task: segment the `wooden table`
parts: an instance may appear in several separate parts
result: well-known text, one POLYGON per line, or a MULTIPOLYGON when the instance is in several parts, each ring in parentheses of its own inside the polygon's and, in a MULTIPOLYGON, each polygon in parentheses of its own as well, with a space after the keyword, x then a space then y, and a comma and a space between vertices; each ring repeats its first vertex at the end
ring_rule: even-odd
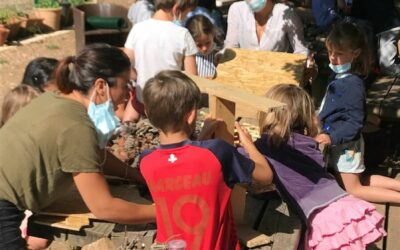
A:
MULTIPOLYGON (((78 191, 74 188, 69 191, 65 196, 31 219, 29 223, 29 235, 55 240, 67 242, 70 246, 79 247, 89 244, 103 238, 110 238, 116 247, 120 246, 126 240, 130 242, 136 239, 145 244, 145 249, 149 249, 155 237, 155 224, 137 225, 129 225, 129 226, 97 220, 95 216, 91 213, 84 203, 78 191)), ((113 196, 129 201, 142 204, 151 204, 152 202, 140 196, 138 188, 132 185, 122 184, 117 182, 117 184, 110 184, 110 190, 113 196)))

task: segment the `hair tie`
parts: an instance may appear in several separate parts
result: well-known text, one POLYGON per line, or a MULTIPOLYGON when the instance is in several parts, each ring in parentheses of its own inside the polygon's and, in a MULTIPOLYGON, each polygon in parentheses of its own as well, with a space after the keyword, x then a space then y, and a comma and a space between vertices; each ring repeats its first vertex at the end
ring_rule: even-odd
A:
POLYGON ((71 63, 75 64, 76 62, 76 56, 71 56, 71 63))

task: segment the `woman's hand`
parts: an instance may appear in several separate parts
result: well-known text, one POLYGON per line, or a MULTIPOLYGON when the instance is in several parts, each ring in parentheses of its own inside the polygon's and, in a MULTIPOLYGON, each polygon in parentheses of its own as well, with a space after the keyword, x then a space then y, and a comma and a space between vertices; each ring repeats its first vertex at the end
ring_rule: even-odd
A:
POLYGON ((205 140, 212 139, 213 137, 213 135, 218 128, 218 127, 223 121, 220 119, 212 118, 209 114, 204 121, 204 123, 201 131, 198 136, 198 140, 205 140))

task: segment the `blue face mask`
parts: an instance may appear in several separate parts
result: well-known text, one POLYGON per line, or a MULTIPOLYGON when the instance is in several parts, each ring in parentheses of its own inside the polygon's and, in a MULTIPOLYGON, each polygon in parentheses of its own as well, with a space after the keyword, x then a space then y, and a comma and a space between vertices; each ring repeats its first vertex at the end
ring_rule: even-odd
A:
POLYGON ((184 27, 184 21, 180 19, 180 15, 181 17, 180 13, 178 16, 174 14, 174 20, 172 22, 176 25, 181 26, 179 27, 184 27))
POLYGON ((108 100, 104 103, 96 105, 92 100, 96 92, 94 92, 90 100, 88 110, 88 114, 94 124, 97 134, 99 146, 101 148, 105 148, 108 142, 116 128, 120 125, 120 121, 116 116, 114 110, 112 102, 109 95, 109 88, 107 84, 108 100))
POLYGON ((267 0, 246 0, 246 2, 250 8, 252 12, 258 12, 262 10, 266 5, 267 4, 267 0))
POLYGON ((173 23, 178 26, 183 27, 184 25, 182 20, 176 19, 178 20, 173 20, 173 23))
POLYGON ((347 72, 350 71, 351 67, 351 63, 345 63, 347 64, 337 65, 329 64, 329 66, 332 70, 333 71, 337 74, 342 74, 347 72))

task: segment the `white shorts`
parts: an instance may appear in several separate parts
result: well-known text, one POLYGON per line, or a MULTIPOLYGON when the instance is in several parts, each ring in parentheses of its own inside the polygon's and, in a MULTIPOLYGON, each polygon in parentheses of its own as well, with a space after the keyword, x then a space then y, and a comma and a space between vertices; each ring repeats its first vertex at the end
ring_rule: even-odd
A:
POLYGON ((353 141, 339 145, 335 145, 331 146, 328 150, 328 154, 327 158, 328 166, 332 168, 336 171, 342 173, 360 173, 364 172, 365 168, 364 161, 364 141, 361 135, 360 140, 353 141))

